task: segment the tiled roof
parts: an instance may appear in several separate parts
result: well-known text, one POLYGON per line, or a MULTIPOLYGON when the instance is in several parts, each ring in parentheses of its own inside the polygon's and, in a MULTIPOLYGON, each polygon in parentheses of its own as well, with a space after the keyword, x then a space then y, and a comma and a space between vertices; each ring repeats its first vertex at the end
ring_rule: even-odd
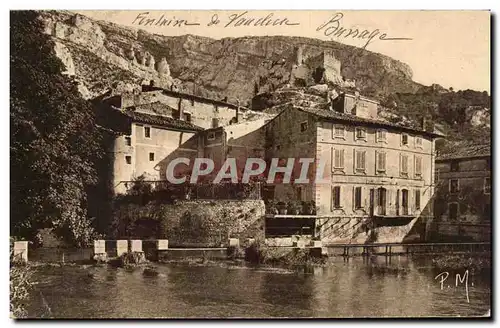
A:
POLYGON ((300 111, 312 114, 322 119, 338 121, 342 121, 382 127, 394 128, 402 130, 419 134, 428 135, 435 137, 442 137, 443 135, 439 133, 435 132, 426 131, 385 121, 373 119, 365 118, 349 114, 342 113, 335 111, 326 109, 297 106, 292 106, 300 111))
POLYGON ((247 110, 247 108, 243 106, 239 106, 236 104, 229 103, 226 101, 221 100, 217 100, 196 95, 191 94, 178 91, 170 90, 158 87, 143 86, 143 92, 154 91, 161 90, 165 94, 180 98, 190 99, 201 102, 209 103, 230 108, 235 109, 239 107, 241 111, 242 110, 247 110))
POLYGON ((469 145, 462 145, 456 144, 451 147, 448 147, 447 149, 440 152, 437 157, 436 160, 440 161, 444 161, 454 159, 468 158, 481 157, 487 157, 491 156, 491 144, 469 145))
POLYGON ((148 114, 140 112, 129 110, 124 110, 120 112, 125 116, 131 119, 135 122, 138 122, 147 124, 156 125, 168 128, 183 130, 194 131, 202 131, 202 128, 191 123, 181 120, 163 116, 148 114))

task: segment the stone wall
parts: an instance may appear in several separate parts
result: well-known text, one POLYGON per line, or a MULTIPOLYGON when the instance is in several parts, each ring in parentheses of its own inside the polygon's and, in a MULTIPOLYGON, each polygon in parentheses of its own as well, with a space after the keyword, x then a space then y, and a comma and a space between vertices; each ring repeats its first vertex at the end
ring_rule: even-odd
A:
POLYGON ((130 204, 115 205, 113 216, 113 238, 117 239, 130 237, 140 239, 168 239, 171 247, 181 246, 186 247, 214 247, 227 246, 227 238, 239 238, 242 243, 247 238, 264 238, 264 219, 265 211, 264 202, 259 200, 197 200, 195 201, 180 201, 174 204, 150 204, 146 205, 130 204))

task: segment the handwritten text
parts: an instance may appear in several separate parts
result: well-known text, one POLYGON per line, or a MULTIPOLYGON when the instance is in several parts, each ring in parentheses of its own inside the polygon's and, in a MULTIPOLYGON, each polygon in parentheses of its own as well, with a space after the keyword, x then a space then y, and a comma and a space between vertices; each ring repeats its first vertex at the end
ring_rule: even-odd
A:
MULTIPOLYGON (((469 273, 467 269, 462 276, 460 274, 456 274, 455 279, 455 287, 458 287, 459 283, 461 284, 465 284, 465 289, 467 301, 469 303, 468 279, 469 273)), ((435 280, 439 279, 440 287, 442 291, 444 288, 444 282, 448 279, 449 275, 449 272, 442 272, 435 277, 435 280)))
POLYGON ((317 27, 316 31, 323 31, 324 35, 328 37, 333 37, 342 38, 346 39, 349 38, 361 40, 366 40, 366 42, 362 48, 365 48, 376 38, 383 41, 411 40, 411 38, 393 37, 388 37, 386 33, 381 33, 380 29, 369 30, 365 29, 360 31, 358 28, 344 28, 341 23, 342 19, 345 16, 341 13, 336 13, 331 19, 317 27))

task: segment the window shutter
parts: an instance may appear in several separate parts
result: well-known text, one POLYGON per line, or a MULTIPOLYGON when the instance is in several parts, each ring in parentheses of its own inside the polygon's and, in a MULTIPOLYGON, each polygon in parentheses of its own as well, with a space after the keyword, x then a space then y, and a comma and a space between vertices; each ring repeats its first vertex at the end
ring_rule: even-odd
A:
POLYGON ((333 148, 331 148, 331 172, 333 172, 335 167, 335 149, 333 148))
POLYGON ((356 209, 356 188, 357 187, 353 186, 352 191, 353 192, 352 195, 352 205, 353 213, 356 209))
POLYGON ((340 167, 343 168, 344 168, 344 149, 340 150, 340 167))
POLYGON ((361 167, 362 169, 366 169, 366 151, 362 151, 361 154, 361 167))
POLYGON ((358 165, 357 160, 357 151, 355 148, 353 151, 353 161, 354 166, 353 169, 355 173, 356 170, 358 165))
POLYGON ((335 193, 335 188, 333 185, 331 188, 331 201, 330 199, 331 207, 331 211, 335 210, 334 209, 334 205, 335 193))

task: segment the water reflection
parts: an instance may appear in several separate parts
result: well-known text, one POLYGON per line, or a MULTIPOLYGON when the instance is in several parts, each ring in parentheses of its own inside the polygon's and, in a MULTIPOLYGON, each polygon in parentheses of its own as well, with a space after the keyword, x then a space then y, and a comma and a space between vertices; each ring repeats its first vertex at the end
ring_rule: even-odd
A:
POLYGON ((37 287, 44 297, 35 297, 31 311, 34 317, 39 317, 44 313, 45 303, 49 305, 52 316, 64 318, 90 318, 95 317, 118 318, 245 317, 374 317, 483 315, 490 307, 490 282, 488 277, 470 276, 469 303, 466 298, 464 286, 440 289, 439 283, 434 279, 436 272, 422 267, 420 263, 402 256, 392 258, 391 263, 386 263, 384 257, 366 259, 358 258, 345 262, 341 259, 329 267, 302 269, 292 272, 251 268, 206 266, 168 265, 155 265, 159 275, 152 277, 144 276, 141 268, 131 271, 101 267, 80 268, 76 267, 50 268, 39 271, 41 282, 37 287))

